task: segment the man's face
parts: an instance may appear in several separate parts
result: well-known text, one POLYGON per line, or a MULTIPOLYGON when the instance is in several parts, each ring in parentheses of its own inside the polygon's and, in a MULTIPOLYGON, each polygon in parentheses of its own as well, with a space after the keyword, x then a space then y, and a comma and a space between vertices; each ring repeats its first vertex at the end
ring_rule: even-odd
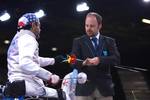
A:
POLYGON ((41 26, 40 23, 41 22, 35 22, 37 23, 32 23, 32 31, 36 36, 38 39, 40 36, 41 29, 40 26, 41 26))
POLYGON ((85 30, 87 35, 91 37, 97 34, 100 29, 101 29, 102 25, 101 24, 99 25, 95 16, 87 16, 85 22, 85 30))

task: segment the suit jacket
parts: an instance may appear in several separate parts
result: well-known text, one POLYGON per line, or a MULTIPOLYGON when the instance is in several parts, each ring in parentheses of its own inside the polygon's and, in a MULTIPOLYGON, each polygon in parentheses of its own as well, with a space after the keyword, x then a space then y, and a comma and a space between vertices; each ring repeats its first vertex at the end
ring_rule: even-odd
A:
POLYGON ((100 64, 96 66, 85 66, 77 65, 78 70, 86 73, 89 81, 88 81, 84 84, 77 84, 76 91, 76 95, 79 96, 87 96, 91 94, 95 89, 96 88, 98 89, 103 96, 111 96, 114 94, 113 85, 112 79, 110 71, 110 67, 111 67, 120 63, 120 55, 117 49, 116 45, 115 40, 109 37, 108 37, 101 35, 100 34, 99 41, 98 51, 97 54, 92 43, 90 39, 87 35, 84 35, 78 38, 75 38, 73 42, 72 53, 76 55, 77 57, 77 58, 85 60, 85 59, 89 57, 90 58, 94 58, 92 57, 98 56, 100 59, 100 64))

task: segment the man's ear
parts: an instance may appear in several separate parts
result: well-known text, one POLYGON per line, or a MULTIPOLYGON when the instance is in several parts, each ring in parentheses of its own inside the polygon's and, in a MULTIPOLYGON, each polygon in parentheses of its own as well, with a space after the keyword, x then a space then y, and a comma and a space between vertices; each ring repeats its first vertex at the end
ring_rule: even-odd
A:
POLYGON ((31 22, 31 30, 34 34, 36 27, 36 25, 34 21, 32 24, 31 22))
POLYGON ((35 28, 37 26, 35 22, 32 22, 31 24, 32 28, 35 28))
POLYGON ((31 25, 31 30, 34 31, 37 25, 36 22, 32 22, 31 25))
POLYGON ((102 24, 99 24, 98 28, 99 27, 100 30, 102 28, 102 24))

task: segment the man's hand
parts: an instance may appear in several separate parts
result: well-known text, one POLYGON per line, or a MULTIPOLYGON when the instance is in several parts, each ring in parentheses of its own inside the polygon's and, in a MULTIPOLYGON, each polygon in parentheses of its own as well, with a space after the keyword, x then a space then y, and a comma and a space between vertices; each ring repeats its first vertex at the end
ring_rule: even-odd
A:
POLYGON ((95 57, 91 59, 90 58, 90 63, 96 66, 97 65, 100 63, 100 58, 99 57, 95 57))
POLYGON ((60 77, 58 75, 54 74, 52 75, 51 76, 51 77, 48 82, 50 84, 54 84, 54 85, 58 83, 60 81, 60 77))
POLYGON ((95 66, 99 64, 100 62, 100 58, 99 57, 96 57, 92 58, 88 58, 84 61, 83 62, 83 66, 95 66))
POLYGON ((55 60, 55 65, 57 63, 61 63, 64 59, 62 55, 59 55, 54 58, 55 60))
POLYGON ((82 65, 85 66, 89 66, 90 64, 90 59, 92 58, 87 58, 87 59, 83 61, 82 65))

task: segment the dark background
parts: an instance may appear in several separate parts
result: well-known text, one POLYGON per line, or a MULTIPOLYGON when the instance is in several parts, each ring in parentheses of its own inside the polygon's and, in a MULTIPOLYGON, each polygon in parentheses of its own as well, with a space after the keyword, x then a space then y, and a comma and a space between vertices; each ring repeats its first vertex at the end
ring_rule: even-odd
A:
MULTIPOLYGON (((41 38, 39 39, 40 49, 40 56, 54 57, 57 55, 62 54, 64 55, 70 53, 72 45, 73 38, 80 36, 84 34, 84 20, 85 16, 88 12, 93 11, 98 12, 103 18, 103 25, 102 34, 108 36, 115 38, 117 43, 118 48, 121 55, 121 65, 132 67, 136 67, 149 69, 150 63, 149 59, 150 53, 150 25, 141 22, 142 18, 150 18, 150 3, 145 3, 141 0, 0 0, 0 14, 6 11, 11 14, 11 19, 5 22, 0 22, 0 83, 3 84, 6 82, 7 76, 7 68, 6 55, 9 44, 7 45, 2 42, 6 39, 11 40, 15 34, 17 29, 17 21, 22 14, 29 12, 35 12, 42 8, 45 11, 46 15, 45 17, 41 18, 41 38), (76 12, 76 5, 81 1, 86 1, 90 7, 90 10, 85 12, 76 12), (59 51, 51 51, 51 47, 57 47, 59 51)), ((57 73, 62 77, 66 74, 72 70, 67 64, 61 64, 54 67, 50 66, 46 66, 47 69, 57 73)), ((112 73, 113 73, 114 77, 114 81, 116 81, 116 84, 119 84, 119 80, 117 77, 117 69, 114 69, 112 73)), ((142 72, 145 76, 147 83, 150 78, 148 77, 149 71, 147 72, 142 72)))

